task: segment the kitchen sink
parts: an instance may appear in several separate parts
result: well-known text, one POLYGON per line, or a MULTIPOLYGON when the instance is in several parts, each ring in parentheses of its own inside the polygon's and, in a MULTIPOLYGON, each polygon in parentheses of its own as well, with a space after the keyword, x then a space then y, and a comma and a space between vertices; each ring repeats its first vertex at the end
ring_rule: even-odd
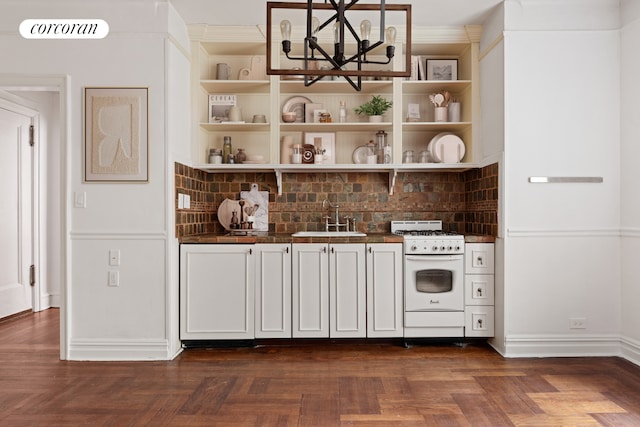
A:
POLYGON ((291 237, 365 237, 366 233, 351 231, 298 231, 300 232, 293 233, 291 237))

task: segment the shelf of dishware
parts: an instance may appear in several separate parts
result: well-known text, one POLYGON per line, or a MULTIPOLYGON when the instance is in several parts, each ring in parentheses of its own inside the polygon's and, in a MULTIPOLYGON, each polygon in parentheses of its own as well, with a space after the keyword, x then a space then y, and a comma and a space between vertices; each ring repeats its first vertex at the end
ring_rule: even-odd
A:
MULTIPOLYGON (((371 80, 363 78, 361 91, 357 91, 343 78, 326 78, 306 87, 302 78, 255 73, 255 63, 265 59, 264 29, 239 27, 192 25, 188 29, 192 42, 192 87, 194 116, 192 132, 198 156, 194 160, 198 168, 211 173, 259 170, 273 171, 277 174, 311 172, 388 172, 393 177, 400 172, 459 171, 476 167, 480 158, 479 129, 475 124, 479 117, 479 86, 475 82, 479 76, 478 56, 480 27, 470 26, 455 28, 413 28, 411 55, 419 55, 423 62, 427 59, 457 59, 457 80, 407 80, 403 79, 371 80), (282 136, 291 136, 295 143, 305 143, 306 133, 334 133, 335 147, 333 162, 329 164, 293 165, 280 163, 282 136), (442 133, 451 133, 462 139, 467 151, 459 163, 402 163, 405 151, 413 151, 416 160, 434 137, 442 133), (355 151, 375 138, 375 133, 381 130, 386 132, 393 148, 392 165, 351 163, 355 151), (235 94, 242 111, 242 123, 219 122, 208 123, 208 94, 235 94), (221 148, 224 136, 232 136, 234 152, 239 148, 262 159, 259 164, 207 164, 209 148, 221 148), (299 115, 294 123, 284 123, 282 111, 304 112, 305 106, 286 104, 293 98, 306 98, 305 103, 319 104, 332 116, 329 123, 308 123, 299 115), (383 122, 373 123, 355 113, 354 108, 371 99, 371 95, 380 95, 393 102, 392 108, 384 114, 383 122), (431 95, 448 92, 451 102, 460 102, 460 121, 436 121, 431 95), (408 104, 418 104, 420 114, 416 121, 408 121, 408 104), (218 79, 218 64, 228 64, 228 79, 218 79), (346 102, 347 122, 339 123, 339 107, 341 102, 346 102), (253 115, 264 115, 267 123, 253 123, 253 115), (252 71, 248 78, 242 74, 248 69, 252 71)), ((397 66, 404 61, 401 54, 396 56, 397 66)), ((276 63, 284 61, 281 54, 276 63)), ((404 47, 395 51, 405 53, 404 47)))

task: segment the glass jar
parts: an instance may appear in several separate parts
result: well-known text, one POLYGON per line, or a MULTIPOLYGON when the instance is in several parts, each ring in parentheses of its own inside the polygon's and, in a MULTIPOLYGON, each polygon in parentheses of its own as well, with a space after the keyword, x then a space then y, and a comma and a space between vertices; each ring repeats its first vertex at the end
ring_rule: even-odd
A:
POLYGON ((229 136, 224 136, 223 153, 223 163, 230 163, 229 158, 232 154, 232 150, 231 137, 229 136))
POLYGON ((218 164, 222 163, 222 151, 219 149, 213 149, 213 148, 209 150, 209 163, 212 164, 218 164))
POLYGON ((385 163, 385 147, 387 144, 387 133, 381 130, 376 133, 376 145, 377 163, 381 164, 385 163))
POLYGON ((403 163, 414 163, 414 151, 412 150, 408 150, 404 152, 403 159, 403 163))
POLYGON ((246 162, 247 157, 245 152, 243 148, 238 148, 237 154, 236 154, 235 158, 235 162, 239 164, 244 163, 245 160, 246 162))

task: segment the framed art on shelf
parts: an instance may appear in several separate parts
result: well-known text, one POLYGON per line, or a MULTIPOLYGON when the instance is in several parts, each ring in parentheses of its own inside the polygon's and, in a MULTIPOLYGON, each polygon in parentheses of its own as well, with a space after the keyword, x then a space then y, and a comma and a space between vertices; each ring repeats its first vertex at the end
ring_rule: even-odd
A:
POLYGON ((112 182, 123 181, 127 182, 138 181, 148 182, 148 87, 84 87, 84 163, 85 181, 112 182))
POLYGON ((307 144, 314 145, 317 150, 324 150, 323 155, 323 164, 335 164, 336 160, 335 155, 335 142, 336 134, 332 132, 306 132, 304 135, 304 143, 307 144))
POLYGON ((458 79, 457 70, 458 63, 457 59, 426 59, 426 80, 452 81, 458 79))

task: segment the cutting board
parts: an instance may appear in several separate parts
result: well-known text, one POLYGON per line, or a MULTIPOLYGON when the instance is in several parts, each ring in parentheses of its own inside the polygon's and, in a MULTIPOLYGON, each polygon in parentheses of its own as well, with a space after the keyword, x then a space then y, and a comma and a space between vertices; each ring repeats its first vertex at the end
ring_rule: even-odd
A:
POLYGON ((240 195, 240 199, 246 200, 248 202, 245 206, 245 217, 247 212, 253 207, 257 206, 253 215, 256 218, 252 228, 257 231, 268 231, 269 221, 268 211, 269 191, 259 191, 259 187, 257 183, 252 183, 250 191, 241 191, 240 195))

